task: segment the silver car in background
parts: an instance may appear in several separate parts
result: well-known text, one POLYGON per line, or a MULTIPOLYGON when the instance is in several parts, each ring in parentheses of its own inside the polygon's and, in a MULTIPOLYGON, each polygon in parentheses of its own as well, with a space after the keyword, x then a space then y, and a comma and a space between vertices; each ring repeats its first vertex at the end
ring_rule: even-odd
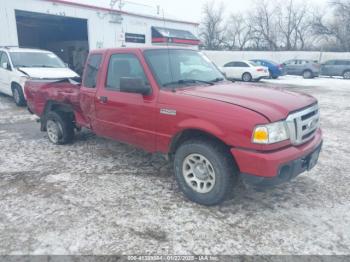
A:
POLYGON ((327 61, 321 65, 321 70, 320 74, 322 75, 329 76, 341 76, 345 79, 350 79, 350 60, 330 60, 328 61, 327 61))
POLYGON ((294 59, 292 60, 288 60, 283 63, 285 74, 290 75, 297 75, 302 76, 307 79, 318 77, 320 73, 320 65, 317 61, 298 59, 294 59))

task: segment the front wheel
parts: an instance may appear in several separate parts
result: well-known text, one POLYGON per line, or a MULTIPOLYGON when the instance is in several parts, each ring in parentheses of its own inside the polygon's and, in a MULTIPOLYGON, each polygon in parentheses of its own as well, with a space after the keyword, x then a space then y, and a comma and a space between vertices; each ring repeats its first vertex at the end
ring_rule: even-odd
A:
POLYGON ((72 120, 64 114, 62 113, 53 112, 49 112, 46 117, 46 123, 45 127, 49 140, 54 144, 59 145, 66 144, 72 141, 72 140, 74 136, 74 126, 72 120))
POLYGON ((233 188, 235 179, 237 176, 235 165, 228 151, 222 145, 211 141, 201 140, 190 140, 180 145, 175 154, 174 163, 175 176, 179 186, 182 191, 190 200, 200 204, 209 206, 219 204, 228 198, 233 188))
POLYGON ((343 74, 343 78, 346 79, 350 79, 350 71, 345 71, 343 74))
POLYGON ((305 70, 303 73, 303 78, 306 79, 310 79, 314 77, 312 71, 308 70, 305 70))
POLYGON ((17 106, 23 106, 27 103, 26 102, 22 89, 22 87, 20 85, 16 84, 14 84, 12 88, 12 92, 14 100, 17 106))

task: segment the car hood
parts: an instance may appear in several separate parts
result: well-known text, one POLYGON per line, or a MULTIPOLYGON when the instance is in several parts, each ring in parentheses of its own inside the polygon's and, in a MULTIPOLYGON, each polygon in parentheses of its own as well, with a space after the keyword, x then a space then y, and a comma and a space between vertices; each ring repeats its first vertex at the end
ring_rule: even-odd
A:
POLYGON ((249 109, 261 114, 272 122, 284 119, 292 112, 306 107, 317 102, 315 98, 306 94, 293 92, 280 88, 256 86, 257 85, 246 85, 235 83, 231 84, 218 84, 211 86, 200 86, 179 91, 180 92, 186 95, 194 96, 219 101, 236 105, 249 109))
POLYGON ((79 76, 75 72, 68 68, 41 68, 37 67, 33 68, 25 67, 19 67, 18 70, 32 78, 47 79, 53 79, 68 78, 77 77, 79 76))

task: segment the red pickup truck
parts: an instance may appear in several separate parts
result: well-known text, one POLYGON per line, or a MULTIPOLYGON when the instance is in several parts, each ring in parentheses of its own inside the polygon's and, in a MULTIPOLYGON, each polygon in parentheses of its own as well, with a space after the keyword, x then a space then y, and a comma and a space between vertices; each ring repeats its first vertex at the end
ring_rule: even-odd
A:
POLYGON ((189 199, 203 205, 216 205, 228 197, 238 177, 254 185, 273 185, 289 180, 297 175, 314 167, 317 161, 322 143, 322 135, 319 126, 319 105, 314 97, 281 89, 234 83, 227 81, 219 70, 205 55, 198 51, 185 49, 153 48, 119 48, 93 51, 89 54, 81 84, 68 79, 53 82, 43 81, 27 81, 25 89, 29 110, 40 117, 42 131, 46 131, 50 141, 55 144, 64 144, 72 141, 76 129, 88 128, 98 135, 132 144, 150 152, 158 152, 166 154, 173 160, 175 176, 180 188, 189 199))

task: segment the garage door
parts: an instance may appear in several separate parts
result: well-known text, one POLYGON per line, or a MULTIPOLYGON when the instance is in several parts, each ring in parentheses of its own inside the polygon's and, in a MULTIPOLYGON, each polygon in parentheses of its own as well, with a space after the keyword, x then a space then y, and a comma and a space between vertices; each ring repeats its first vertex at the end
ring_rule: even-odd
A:
POLYGON ((75 71, 80 74, 82 73, 84 63, 89 50, 88 39, 87 20, 39 13, 15 10, 19 45, 21 47, 28 47, 44 49, 52 51, 56 54, 75 71))

